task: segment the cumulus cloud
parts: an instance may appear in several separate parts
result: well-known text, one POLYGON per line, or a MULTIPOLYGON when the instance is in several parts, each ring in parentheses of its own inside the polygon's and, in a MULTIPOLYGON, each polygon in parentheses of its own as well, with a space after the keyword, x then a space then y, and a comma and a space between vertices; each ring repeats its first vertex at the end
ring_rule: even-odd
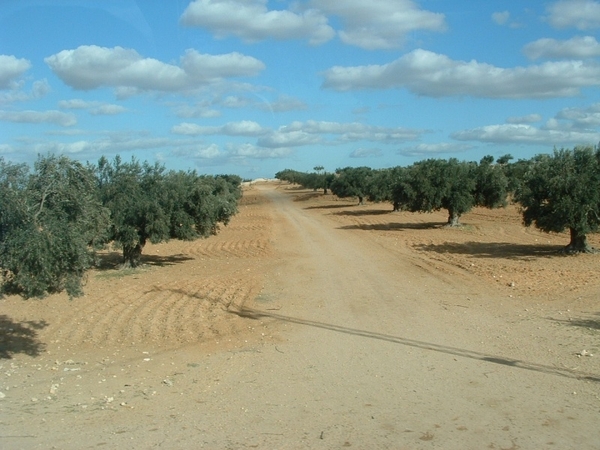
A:
POLYGON ((7 89, 16 87, 15 83, 18 78, 22 76, 25 72, 31 68, 31 62, 25 59, 19 59, 12 55, 4 55, 0 54, 0 89, 7 89))
POLYGON ((383 152, 379 149, 377 148, 359 148, 351 152, 349 156, 352 158, 362 158, 375 157, 379 157, 383 156, 383 152))
POLYGON ((557 28, 567 28, 574 27, 581 30, 586 30, 600 27, 600 2, 593 0, 561 0, 550 5, 547 9, 548 14, 547 19, 550 24, 557 28))
POLYGON ((600 65, 594 62, 569 61, 549 62, 539 65, 506 69, 475 61, 457 61, 443 55, 421 49, 417 49, 388 64, 346 67, 336 66, 325 71, 323 87, 340 91, 371 89, 405 88, 416 94, 433 97, 456 96, 469 96, 487 98, 546 98, 572 96, 577 95, 582 87, 600 86, 600 65))
POLYGON ((144 58, 134 50, 120 47, 108 48, 93 45, 89 46, 81 46, 73 50, 64 50, 43 60, 59 78, 68 85, 79 90, 89 90, 102 87, 114 87, 119 97, 125 97, 144 91, 176 92, 187 91, 227 78, 253 76, 257 74, 265 68, 264 64, 255 58, 237 53, 218 55, 201 54, 192 49, 186 51, 179 66, 168 64, 152 58, 144 58))
POLYGON ((404 156, 417 157, 430 157, 439 154, 461 152, 465 151, 471 148, 471 145, 459 143, 443 143, 421 143, 414 146, 401 148, 397 153, 404 156))
POLYGON ((397 48, 403 45, 407 34, 419 30, 425 30, 439 32, 445 31, 446 27, 444 14, 423 10, 413 0, 380 0, 369 2, 362 0, 313 0, 312 4, 324 12, 341 17, 345 29, 339 32, 340 39, 346 44, 360 47, 368 50, 397 48))
POLYGON ((190 123, 183 123, 172 127, 171 132, 175 134, 190 135, 216 135, 239 136, 259 136, 265 134, 269 130, 264 129, 257 122, 251 121, 242 121, 238 122, 231 122, 221 126, 202 126, 190 123))
POLYGON ((592 36, 585 36, 583 37, 574 37, 568 40, 563 41, 547 38, 537 40, 526 45, 523 49, 524 54, 529 58, 534 60, 539 58, 558 59, 581 58, 579 59, 590 58, 600 56, 600 43, 592 36))
POLYGON ((19 123, 42 124, 51 124, 63 126, 74 126, 77 122, 76 117, 71 114, 67 114, 60 111, 53 110, 45 111, 37 111, 27 110, 25 111, 0 111, 0 121, 5 121, 19 123))
POLYGON ((269 10, 267 6, 267 0, 196 0, 190 3, 179 20, 183 25, 206 28, 212 32, 218 38, 224 38, 228 36, 236 36, 247 42, 255 42, 270 39, 281 40, 306 39, 313 45, 321 44, 333 38, 335 34, 334 30, 328 25, 326 17, 319 11, 315 9, 310 9, 296 13, 290 10, 269 10))
POLYGON ((588 130, 600 127, 600 103, 596 103, 588 107, 582 108, 567 108, 560 111, 555 117, 558 120, 568 121, 570 128, 577 129, 583 129, 588 130))
POLYGON ((549 123, 550 127, 536 127, 526 124, 508 124, 490 125, 457 132, 452 134, 451 137, 458 140, 503 144, 509 143, 530 144, 541 144, 551 146, 567 146, 583 144, 594 144, 600 141, 600 132, 592 130, 584 130, 580 131, 570 130, 562 130, 556 128, 556 122, 550 121, 549 123))

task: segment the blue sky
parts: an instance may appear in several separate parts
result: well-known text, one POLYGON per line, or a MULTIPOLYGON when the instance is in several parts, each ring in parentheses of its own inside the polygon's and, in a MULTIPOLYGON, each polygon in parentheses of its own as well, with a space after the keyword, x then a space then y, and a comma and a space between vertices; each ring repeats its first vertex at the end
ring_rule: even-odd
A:
POLYGON ((9 161, 33 163, 39 154, 63 154, 81 161, 96 162, 101 155, 162 162, 168 169, 196 171, 209 174, 234 173, 246 178, 268 177, 285 168, 308 171, 321 164, 329 171, 348 166, 391 167, 429 158, 456 158, 475 161, 486 155, 526 158, 558 148, 600 143, 600 42, 596 39, 600 26, 600 0, 527 1, 459 0, 167 0, 3 0, 0 4, 0 156, 9 161))

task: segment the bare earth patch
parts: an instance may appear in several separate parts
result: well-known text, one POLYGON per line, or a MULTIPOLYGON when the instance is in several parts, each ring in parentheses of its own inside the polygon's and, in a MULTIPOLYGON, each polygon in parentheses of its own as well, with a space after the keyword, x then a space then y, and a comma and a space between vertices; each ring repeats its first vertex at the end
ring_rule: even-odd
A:
MULTIPOLYGON (((205 240, 148 245, 144 250, 142 269, 117 271, 118 253, 103 253, 101 269, 89 273, 83 297, 70 300, 66 295, 54 295, 42 300, 0 299, 0 448, 34 448, 306 448, 491 449, 598 448, 600 437, 597 419, 600 408, 600 309, 598 305, 600 254, 562 255, 558 251, 568 243, 568 235, 549 235, 523 226, 516 206, 500 210, 477 209, 462 218, 463 228, 444 229, 446 213, 418 214, 391 211, 391 204, 366 205, 267 181, 247 187, 238 215, 218 235, 205 240)), ((589 243, 600 248, 600 238, 592 235, 589 243)))

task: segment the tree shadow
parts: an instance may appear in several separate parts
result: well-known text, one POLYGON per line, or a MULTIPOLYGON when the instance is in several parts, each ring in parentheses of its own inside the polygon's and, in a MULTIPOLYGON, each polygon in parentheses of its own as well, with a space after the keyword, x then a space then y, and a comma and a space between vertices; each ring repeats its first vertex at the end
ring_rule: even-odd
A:
POLYGON ((443 228, 445 224, 442 224, 438 222, 407 223, 399 223, 389 222, 391 223, 377 224, 360 224, 348 225, 340 227, 337 229, 348 230, 384 231, 395 230, 409 229, 414 230, 425 230, 443 228))
POLYGON ((549 320, 571 326, 584 328, 590 330, 600 330, 600 312, 593 314, 597 317, 585 319, 584 318, 567 320, 561 319, 551 319, 549 320))
POLYGON ((387 208, 387 210, 367 210, 363 211, 359 210, 354 210, 344 211, 332 213, 333 215, 346 216, 365 216, 386 215, 395 212, 387 208))
POLYGON ((556 376, 600 383, 600 375, 587 373, 567 368, 563 368, 514 359, 438 344, 421 341, 390 335, 332 324, 282 315, 250 308, 244 307, 238 310, 227 310, 231 313, 251 320, 258 320, 266 318, 318 328, 361 337, 380 340, 411 347, 487 362, 511 367, 518 369, 527 370, 556 376))
POLYGON ((354 205, 348 204, 342 204, 338 205, 321 205, 305 207, 304 209, 306 210, 325 209, 323 210, 330 209, 334 209, 347 208, 354 205))
MULTIPOLYGON (((155 255, 141 254, 141 265, 157 266, 159 267, 170 266, 194 259, 194 258, 183 254, 169 255, 155 255)), ((121 268, 123 263, 123 255, 119 252, 114 251, 107 253, 97 254, 95 268, 101 271, 116 270, 121 268)))
POLYGON ((47 322, 43 320, 38 322, 32 321, 15 322, 6 315, 0 315, 0 359, 12 359, 13 355, 20 353, 35 357, 40 355, 45 349, 45 345, 37 340, 37 331, 49 326, 47 322))
POLYGON ((563 250, 565 246, 555 245, 529 244, 519 244, 503 242, 496 243, 476 242, 454 243, 448 242, 441 244, 418 244, 414 246, 415 249, 426 252, 447 253, 462 254, 480 258, 489 258, 530 259, 543 257, 548 258, 561 256, 565 257, 563 250))

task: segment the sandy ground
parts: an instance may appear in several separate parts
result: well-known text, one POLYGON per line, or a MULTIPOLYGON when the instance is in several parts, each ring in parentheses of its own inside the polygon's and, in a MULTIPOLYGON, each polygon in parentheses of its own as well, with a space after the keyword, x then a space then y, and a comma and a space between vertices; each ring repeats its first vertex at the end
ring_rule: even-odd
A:
MULTIPOLYGON (((133 271, 115 271, 116 253, 105 253, 102 269, 89 274, 84 297, 69 300, 64 294, 27 302, 15 296, 0 300, 0 449, 160 448, 175 449, 339 449, 600 449, 600 305, 600 255, 561 256, 556 251, 568 243, 567 235, 547 235, 521 225, 517 209, 472 211, 463 218, 463 229, 444 229, 445 214, 392 213, 385 203, 365 206, 277 183, 260 183, 247 188, 237 217, 217 236, 194 242, 174 242, 146 246, 143 268, 133 271)), ((599 237, 591 236, 592 244, 600 246, 599 237)))

